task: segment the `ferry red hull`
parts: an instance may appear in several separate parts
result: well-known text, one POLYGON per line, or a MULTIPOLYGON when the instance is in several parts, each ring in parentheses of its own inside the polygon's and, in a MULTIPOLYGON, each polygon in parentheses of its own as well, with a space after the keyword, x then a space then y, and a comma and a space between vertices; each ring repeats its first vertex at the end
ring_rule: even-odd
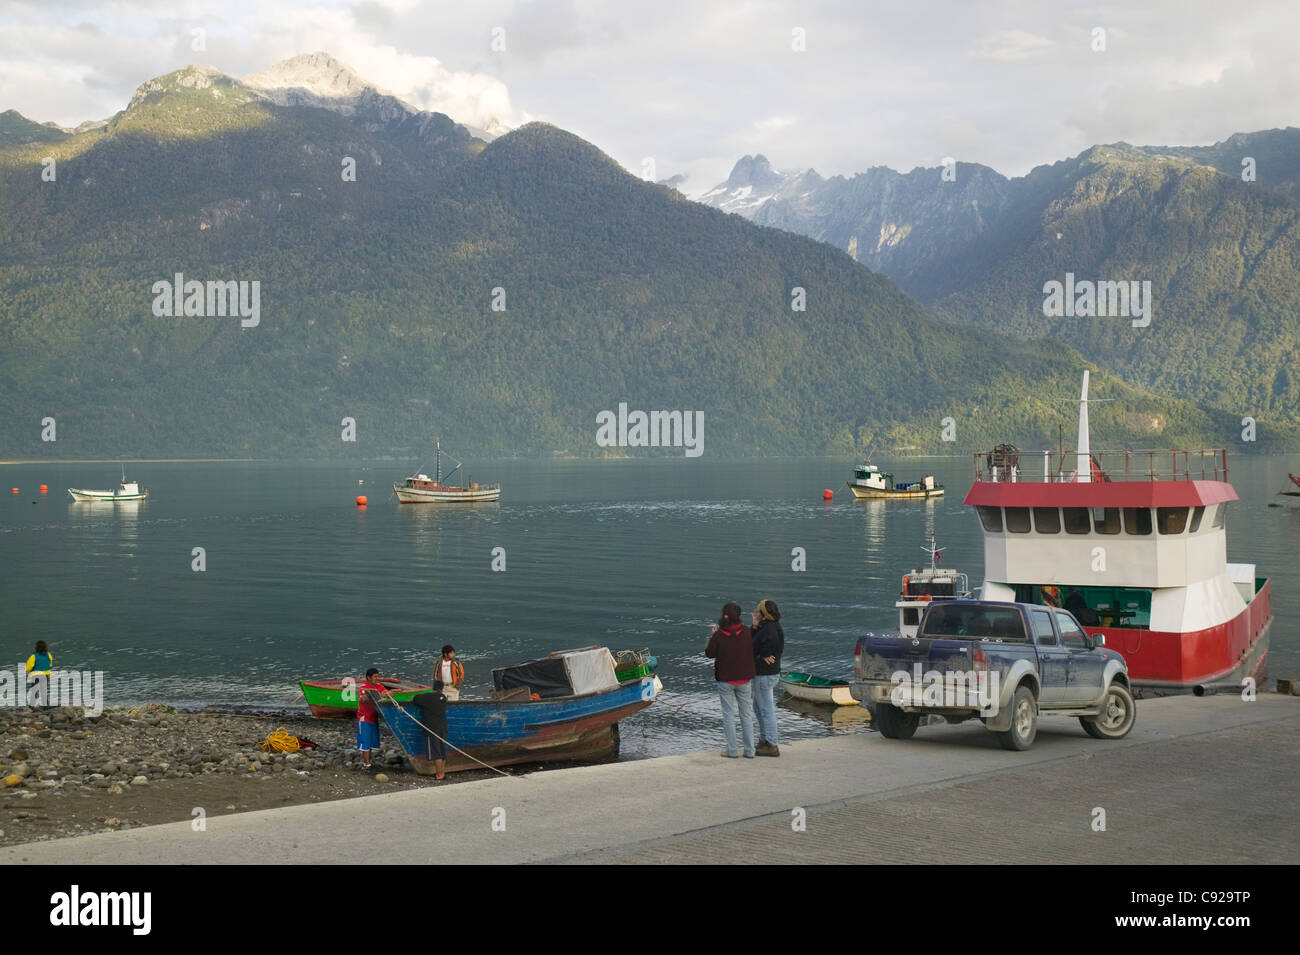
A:
POLYGON ((1088 633, 1104 635, 1107 648, 1117 650, 1125 657, 1133 685, 1155 689, 1190 689, 1199 684, 1239 681, 1246 676, 1255 676, 1259 681, 1268 648, 1268 631, 1272 622, 1271 603, 1271 582, 1266 581, 1242 613, 1224 624, 1198 631, 1183 633, 1128 628, 1086 627, 1088 633))

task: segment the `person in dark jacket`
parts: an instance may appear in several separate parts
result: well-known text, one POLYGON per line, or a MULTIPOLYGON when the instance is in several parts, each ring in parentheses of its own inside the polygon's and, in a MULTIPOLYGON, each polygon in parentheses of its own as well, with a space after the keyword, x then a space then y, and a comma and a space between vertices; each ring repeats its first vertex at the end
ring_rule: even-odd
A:
POLYGON ((761 600, 753 614, 753 641, 756 675, 753 682, 753 707, 759 728, 759 741, 755 750, 757 756, 779 757, 778 725, 775 701, 775 691, 780 679, 781 658, 784 648, 784 634, 779 622, 781 613, 773 600, 761 600))
POLYGON ((419 719, 425 729, 426 757, 435 761, 435 779, 441 780, 445 777, 446 741, 448 732, 447 719, 447 709, 448 699, 445 694, 444 685, 441 680, 434 680, 432 691, 414 696, 411 703, 420 711, 419 719))
POLYGON ((752 759, 755 755, 755 749, 752 713, 753 706, 752 681, 755 675, 753 644, 751 630, 741 622, 741 606, 732 602, 725 605, 717 625, 713 626, 705 654, 715 660, 715 679, 722 706, 726 751, 721 755, 731 758, 738 758, 735 722, 739 716, 744 757, 752 759))

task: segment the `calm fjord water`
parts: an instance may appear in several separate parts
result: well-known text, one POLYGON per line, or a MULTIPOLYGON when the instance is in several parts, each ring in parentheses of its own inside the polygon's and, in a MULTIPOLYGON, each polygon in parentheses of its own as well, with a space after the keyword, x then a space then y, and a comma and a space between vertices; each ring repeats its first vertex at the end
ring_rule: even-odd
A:
MULTIPOLYGON (((437 648, 452 642, 465 662, 470 693, 486 693, 492 667, 570 647, 650 648, 661 659, 664 701, 624 725, 625 755, 656 755, 707 748, 720 740, 718 708, 703 647, 722 603, 734 599, 747 608, 767 596, 782 606, 788 643, 785 666, 836 676, 851 673, 853 643, 859 632, 891 628, 900 574, 926 560, 920 548, 932 531, 944 548, 944 562, 982 580, 982 543, 974 512, 960 503, 972 481, 969 457, 895 462, 888 468, 902 479, 933 471, 949 491, 931 502, 855 502, 844 486, 853 461, 816 459, 727 462, 682 459, 477 463, 470 476, 504 484, 501 504, 469 506, 398 505, 389 488, 413 469, 402 463, 163 463, 128 466, 152 494, 140 505, 77 505, 66 487, 112 487, 120 473, 114 464, 7 465, 0 486, 21 488, 0 500, 0 663, 24 660, 37 638, 50 642, 59 667, 105 671, 109 705, 160 700, 181 705, 280 707, 294 703, 298 680, 359 674, 372 664, 387 673, 427 681, 437 648), (807 571, 791 571, 794 547, 806 550, 807 571), (194 547, 206 549, 206 572, 191 570, 194 547), (495 547, 506 549, 506 571, 490 569, 495 547), (835 489, 835 501, 823 504, 821 489, 835 489), (357 493, 370 498, 364 510, 352 504, 357 493)), ((1240 500, 1229 513, 1229 560, 1254 563, 1274 584, 1273 675, 1300 677, 1300 642, 1296 633, 1300 508, 1277 496, 1300 457, 1236 457, 1229 461, 1240 500)), ((854 728, 854 714, 782 707, 782 731, 789 739, 854 728)))

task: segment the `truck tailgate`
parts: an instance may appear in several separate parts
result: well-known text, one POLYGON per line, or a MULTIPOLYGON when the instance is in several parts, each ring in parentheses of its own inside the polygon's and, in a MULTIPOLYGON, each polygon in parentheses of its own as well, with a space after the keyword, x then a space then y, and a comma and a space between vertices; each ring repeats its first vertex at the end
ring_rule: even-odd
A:
POLYGON ((866 635, 859 639, 855 652, 855 678, 862 681, 871 680, 889 681, 897 671, 905 671, 911 676, 919 663, 922 671, 968 671, 972 669, 972 650, 977 644, 970 640, 957 639, 866 635))

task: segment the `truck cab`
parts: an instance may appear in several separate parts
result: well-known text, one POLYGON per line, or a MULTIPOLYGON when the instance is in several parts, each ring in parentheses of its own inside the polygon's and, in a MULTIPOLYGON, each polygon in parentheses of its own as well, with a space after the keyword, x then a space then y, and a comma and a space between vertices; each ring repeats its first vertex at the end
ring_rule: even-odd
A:
POLYGON ((1131 730, 1136 714, 1124 658, 1104 646, 1104 639, 1090 636, 1068 610, 1023 603, 956 599, 931 602, 922 616, 915 636, 862 636, 855 649, 853 696, 871 708, 875 725, 886 738, 911 738, 924 715, 940 715, 952 724, 979 717, 1007 749, 1025 750, 1033 743, 1039 715, 1075 716, 1088 734, 1101 739, 1120 739, 1131 730))

